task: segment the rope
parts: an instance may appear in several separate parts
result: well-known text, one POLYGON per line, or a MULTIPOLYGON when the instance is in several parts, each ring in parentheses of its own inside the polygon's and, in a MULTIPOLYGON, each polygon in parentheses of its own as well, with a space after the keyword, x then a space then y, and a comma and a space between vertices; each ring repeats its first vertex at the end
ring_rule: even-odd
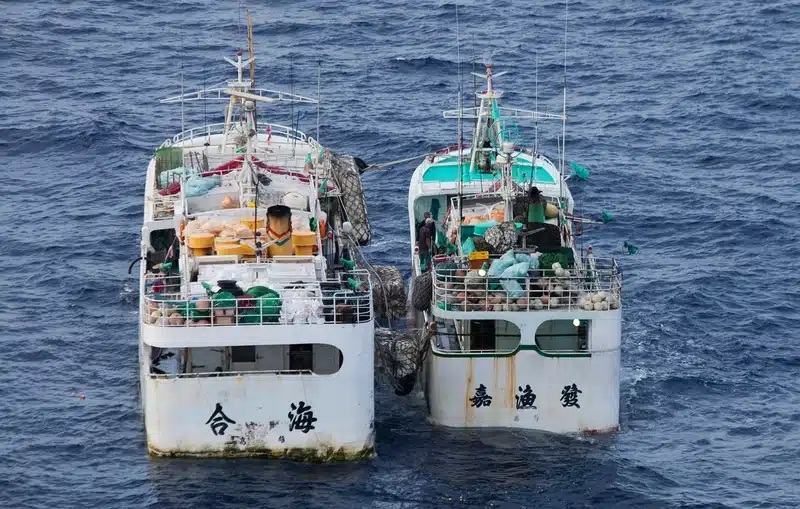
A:
MULTIPOLYGON (((384 300, 384 309, 388 315, 389 306, 386 288, 384 287, 383 282, 379 275, 363 254, 358 243, 354 237, 346 233, 342 231, 342 233, 352 245, 352 248, 360 260, 367 268, 370 273, 374 275, 376 280, 379 282, 384 300)), ((387 319, 389 324, 389 329, 391 332, 391 320, 387 319)))
POLYGON ((385 163, 370 165, 363 169, 362 173, 371 170, 375 170, 393 166, 398 164, 415 160, 435 155, 434 153, 424 153, 424 154, 385 163))

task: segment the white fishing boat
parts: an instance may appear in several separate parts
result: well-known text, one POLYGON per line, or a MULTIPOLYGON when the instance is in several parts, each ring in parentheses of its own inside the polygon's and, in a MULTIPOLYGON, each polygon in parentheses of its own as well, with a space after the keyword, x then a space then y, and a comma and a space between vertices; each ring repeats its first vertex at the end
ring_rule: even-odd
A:
POLYGON ((587 219, 574 216, 575 203, 566 182, 563 142, 558 165, 535 148, 522 147, 516 120, 566 122, 566 116, 500 106, 502 94, 494 85, 493 67, 486 65, 486 89, 476 93, 480 105, 473 107, 446 111, 443 117, 459 119, 459 139, 464 118, 474 123, 471 143, 461 143, 438 151, 417 167, 410 182, 408 205, 412 248, 412 301, 429 347, 421 377, 432 423, 454 427, 502 427, 536 429, 559 433, 618 430, 621 321, 621 272, 615 260, 596 258, 591 249, 581 250, 575 241, 587 219))
POLYGON ((290 102, 319 106, 318 99, 255 87, 251 29, 248 58, 225 59, 237 68, 236 78, 224 84, 164 100, 171 104, 220 99, 227 102, 224 122, 187 129, 162 143, 147 167, 141 247, 139 348, 141 398, 149 452, 155 455, 202 456, 274 456, 318 461, 367 458, 374 455, 374 327, 370 276, 354 262, 353 251, 371 240, 357 160, 332 154, 315 139, 294 128, 263 121, 256 110, 271 103, 290 102), (249 65, 250 80, 243 74, 249 65))

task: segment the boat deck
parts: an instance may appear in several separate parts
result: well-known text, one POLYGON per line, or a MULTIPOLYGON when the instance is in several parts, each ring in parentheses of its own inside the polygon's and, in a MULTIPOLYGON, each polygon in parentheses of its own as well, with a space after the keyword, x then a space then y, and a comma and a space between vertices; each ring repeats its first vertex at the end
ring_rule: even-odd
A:
MULTIPOLYGON (((244 158, 240 143, 246 134, 237 130, 226 138, 223 123, 195 127, 182 132, 164 142, 155 154, 148 169, 146 220, 162 220, 171 218, 184 206, 189 213, 202 212, 215 209, 226 195, 240 202, 243 193, 252 193, 252 189, 245 188, 239 183, 238 174, 244 158), (186 197, 180 192, 179 182, 193 177, 208 178, 219 177, 219 183, 203 195, 208 197, 201 199, 197 196, 186 197)), ((299 131, 277 124, 260 124, 253 141, 253 160, 257 171, 272 179, 307 187, 312 177, 322 180, 331 178, 329 164, 324 164, 325 150, 314 139, 299 131)), ((326 194, 334 196, 337 191, 335 185, 327 185, 326 194)))

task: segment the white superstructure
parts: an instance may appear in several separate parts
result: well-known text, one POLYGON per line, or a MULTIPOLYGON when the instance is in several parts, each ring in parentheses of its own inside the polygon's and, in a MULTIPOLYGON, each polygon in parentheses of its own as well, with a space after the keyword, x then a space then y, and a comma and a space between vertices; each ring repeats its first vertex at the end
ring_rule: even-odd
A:
POLYGON ((252 60, 243 60, 240 51, 237 60, 227 60, 238 68, 237 78, 219 87, 168 99, 172 103, 220 98, 228 102, 224 123, 191 128, 164 142, 148 164, 141 246, 139 349, 141 396, 149 452, 156 455, 216 456, 271 456, 315 460, 367 458, 374 455, 373 351, 374 331, 370 277, 352 262, 351 248, 369 241, 359 174, 352 158, 336 157, 312 138, 291 128, 261 121, 256 107, 276 100, 316 104, 316 100, 287 93, 254 88, 254 79, 244 80, 243 71, 252 60))

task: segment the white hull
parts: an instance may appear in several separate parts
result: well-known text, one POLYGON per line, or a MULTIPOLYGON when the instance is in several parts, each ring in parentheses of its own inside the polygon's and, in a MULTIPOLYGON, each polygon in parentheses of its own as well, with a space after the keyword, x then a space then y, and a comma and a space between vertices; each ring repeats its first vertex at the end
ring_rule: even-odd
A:
MULTIPOLYGON (((274 345, 288 342, 290 335, 294 335, 293 344, 308 342, 319 342, 339 347, 345 360, 338 372, 328 375, 304 374, 281 374, 279 370, 272 372, 193 376, 168 378, 146 374, 146 363, 142 363, 142 393, 148 448, 154 455, 205 456, 269 456, 324 461, 335 459, 353 459, 368 458, 374 456, 373 339, 374 327, 371 323, 349 326, 282 326, 278 325, 228 328, 226 336, 230 343, 255 344, 269 337, 274 345), (304 432, 296 427, 290 431, 292 406, 301 402, 313 412, 314 428, 304 432), (226 429, 213 429, 214 421, 208 423, 218 404, 232 423, 225 421, 226 429)), ((203 329, 185 329, 179 332, 200 333, 194 344, 203 344, 202 333, 219 335, 219 330, 203 329)), ((144 345, 150 337, 158 338, 159 327, 142 325, 144 345)))
MULTIPOLYGON (((559 315, 563 318, 564 312, 510 313, 479 313, 511 321, 519 326, 522 338, 519 347, 508 353, 452 353, 433 347, 425 365, 425 389, 430 411, 429 419, 432 423, 452 427, 500 427, 533 429, 557 433, 585 432, 589 433, 615 431, 619 426, 620 310, 591 314, 590 351, 583 353, 566 353, 544 352, 535 345, 534 334, 538 324, 559 315), (579 391, 573 404, 570 397, 562 399, 562 391, 572 392, 573 383, 579 391), (486 388, 485 393, 492 401, 474 399, 481 384, 486 388)), ((569 313, 569 319, 588 317, 590 313, 569 313)))
MULTIPOLYGON (((163 456, 271 456, 323 461, 366 458, 374 456, 373 322, 344 326, 310 325, 230 327, 223 328, 228 344, 261 344, 267 348, 287 343, 299 344, 322 343, 340 348, 344 361, 338 372, 328 375, 290 373, 277 369, 271 372, 205 373, 194 376, 165 377, 147 374, 146 352, 142 351, 142 398, 148 448, 151 454, 163 456), (299 405, 301 401, 314 413, 313 430, 290 429, 292 404, 299 405), (215 421, 208 422, 218 405, 233 423, 223 420, 224 429, 214 428, 215 421)), ((141 329, 143 350, 153 346, 168 347, 170 343, 201 347, 220 335, 220 328, 166 328, 144 324, 141 329)))
MULTIPOLYGON (((223 94, 232 94, 225 122, 187 130, 166 141, 148 164, 141 249, 139 350, 141 401, 149 453, 161 456, 229 457, 267 456, 314 461, 355 460, 374 457, 374 324, 369 273, 357 267, 344 268, 343 259, 351 240, 343 238, 339 229, 345 218, 341 202, 347 197, 353 211, 364 198, 351 178, 347 189, 337 187, 342 175, 359 174, 331 153, 303 133, 284 126, 256 121, 254 103, 238 99, 270 92, 252 88, 242 81, 243 60, 238 56, 238 80, 229 83, 223 94), (205 186, 198 191, 189 181, 205 186)), ((359 241, 370 240, 365 211, 356 218, 363 234, 359 241)), ((278 92, 269 102, 280 99, 314 101, 278 92)), ((190 98, 216 93, 212 90, 192 94, 190 98)))

